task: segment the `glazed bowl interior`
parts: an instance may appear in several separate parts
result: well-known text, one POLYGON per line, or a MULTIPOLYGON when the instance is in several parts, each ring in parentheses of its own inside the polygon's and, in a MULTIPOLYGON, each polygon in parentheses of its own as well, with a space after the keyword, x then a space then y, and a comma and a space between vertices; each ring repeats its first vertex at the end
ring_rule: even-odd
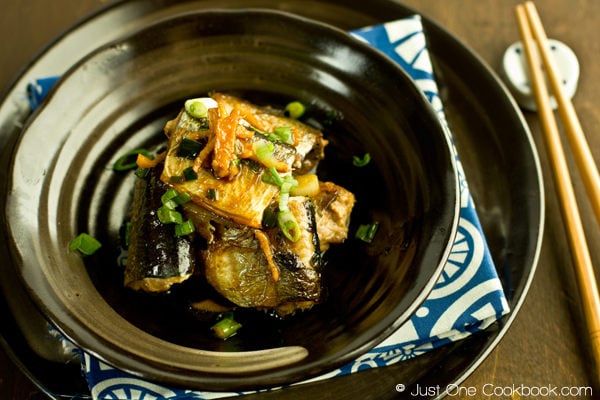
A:
POLYGON ((244 389, 290 383, 338 368, 385 339, 413 313, 431 289, 447 257, 457 223, 457 176, 447 137, 434 112, 406 74, 384 56, 335 28, 280 12, 258 10, 189 12, 154 24, 116 43, 100 48, 69 70, 27 125, 14 151, 6 213, 12 242, 14 263, 30 294, 52 322, 77 345, 110 364, 141 377, 165 383, 212 390, 244 389), (321 180, 330 180, 352 191, 357 199, 346 243, 332 247, 325 255, 327 264, 324 274, 328 300, 313 309, 282 321, 257 312, 240 313, 244 330, 226 341, 212 337, 208 322, 185 308, 191 290, 175 289, 166 296, 145 295, 123 288, 119 256, 120 230, 129 213, 134 175, 113 172, 111 165, 122 154, 135 148, 156 148, 165 143, 163 124, 177 115, 185 99, 214 91, 232 93, 259 104, 280 107, 295 99, 309 106, 306 120, 322 129, 329 143, 318 171, 321 180), (88 232, 104 244, 99 252, 85 259, 67 250, 69 241, 80 232, 88 232), (379 230, 372 244, 361 241, 352 236, 359 225, 379 221, 379 230), (353 167, 351 158, 368 152, 373 160, 364 168, 353 167))

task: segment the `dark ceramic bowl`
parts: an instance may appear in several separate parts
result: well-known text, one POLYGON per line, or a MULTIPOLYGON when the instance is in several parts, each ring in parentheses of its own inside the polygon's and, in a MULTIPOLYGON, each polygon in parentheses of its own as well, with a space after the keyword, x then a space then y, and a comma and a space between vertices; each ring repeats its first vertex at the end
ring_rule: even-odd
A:
POLYGON ((432 288, 447 258, 458 220, 457 175, 447 136, 432 108, 404 72, 384 56, 335 28, 279 12, 255 10, 193 12, 164 20, 114 44, 96 50, 69 71, 30 120, 14 149, 6 209, 14 264, 32 298, 61 332, 84 350, 125 371, 157 382, 211 390, 235 390, 287 384, 321 374, 347 363, 382 341, 410 317, 432 288), (116 173, 110 168, 118 156, 131 149, 156 146, 164 141, 163 124, 176 115, 184 100, 215 90, 231 92, 259 103, 281 106, 294 99, 308 104, 311 121, 320 121, 329 144, 319 170, 320 179, 333 181, 353 191, 358 201, 352 216, 350 239, 326 253, 328 298, 324 304, 283 322, 251 313, 245 317, 243 332, 226 341, 213 338, 206 323, 186 311, 180 296, 146 296, 123 289, 118 257, 119 230, 126 218, 132 193, 133 175, 116 173), (84 258, 67 250, 71 239, 85 230, 105 244, 97 254, 84 258), (358 225, 376 220, 381 224, 375 240, 369 245, 352 237, 358 225), (351 166, 352 155, 370 153, 373 161, 361 170, 351 166))

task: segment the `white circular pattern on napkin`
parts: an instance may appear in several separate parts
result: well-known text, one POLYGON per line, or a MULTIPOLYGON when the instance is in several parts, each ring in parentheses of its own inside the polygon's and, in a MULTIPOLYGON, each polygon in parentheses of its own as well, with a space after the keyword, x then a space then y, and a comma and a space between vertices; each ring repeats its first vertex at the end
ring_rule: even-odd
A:
POLYGON ((466 285, 478 271, 483 259, 485 246, 481 231, 466 219, 462 217, 459 222, 459 226, 452 250, 447 263, 436 285, 428 297, 428 299, 438 299, 449 295, 456 292, 466 285))

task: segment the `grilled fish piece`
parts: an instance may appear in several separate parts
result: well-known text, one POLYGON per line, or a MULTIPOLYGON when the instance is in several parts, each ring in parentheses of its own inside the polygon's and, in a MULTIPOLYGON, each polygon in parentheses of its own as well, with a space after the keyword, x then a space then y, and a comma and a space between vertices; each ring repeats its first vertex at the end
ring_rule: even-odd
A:
MULTIPOLYGON (((299 171, 312 168, 323 158, 323 150, 326 143, 321 132, 305 125, 298 121, 275 114, 274 111, 260 108, 233 96, 217 93, 212 96, 219 108, 209 109, 207 118, 197 121, 182 110, 176 118, 165 125, 165 132, 169 139, 167 155, 161 179, 180 192, 189 194, 195 203, 219 215, 245 225, 260 229, 263 210, 270 204, 278 193, 278 188, 262 181, 261 177, 263 168, 253 168, 253 163, 244 161, 250 160, 260 162, 252 150, 256 146, 263 146, 268 143, 273 146, 273 164, 278 170, 288 172, 294 169, 299 171), (180 156, 180 148, 183 142, 190 139, 210 148, 211 144, 217 147, 219 141, 210 140, 218 134, 212 131, 228 124, 235 124, 229 127, 233 136, 239 135, 225 153, 229 156, 239 155, 238 164, 230 167, 218 163, 219 173, 213 168, 206 168, 204 160, 198 165, 197 160, 180 156), (254 132, 249 126, 263 132, 272 132, 276 128, 285 126, 293 128, 294 145, 278 142, 271 142, 262 134, 254 132), (192 180, 184 180, 185 171, 191 168, 197 173, 197 178, 192 180), (206 196, 210 192, 217 196, 206 196), (248 131, 242 135, 238 131, 248 131), (310 160, 306 157, 311 154, 310 160)), ((204 154, 204 147, 199 154, 204 154)))
POLYGON ((223 217, 228 218, 238 223, 258 228, 260 227, 264 209, 270 204, 278 193, 278 188, 262 181, 261 176, 263 172, 261 168, 254 168, 250 162, 240 162, 238 172, 234 179, 220 179, 215 176, 210 169, 202 169, 197 171, 197 178, 190 180, 183 179, 186 170, 194 167, 194 159, 179 156, 179 149, 184 139, 198 140, 204 135, 204 131, 198 131, 194 125, 189 123, 189 118, 183 110, 177 119, 167 124, 165 130, 169 140, 167 153, 161 179, 181 193, 186 193, 190 195, 193 202, 223 217))
POLYGON ((162 204, 161 197, 168 188, 159 178, 160 172, 159 168, 154 168, 145 178, 136 178, 132 210, 127 262, 124 274, 124 285, 135 290, 142 290, 148 292, 164 292, 169 290, 173 284, 183 282, 193 274, 196 262, 196 255, 190 238, 186 236, 176 237, 173 224, 164 224, 158 219, 157 211, 162 204))
POLYGON ((324 158, 324 150, 327 143, 323 136, 322 132, 307 125, 297 120, 285 117, 282 113, 271 108, 261 107, 231 95, 220 93, 215 93, 210 96, 224 107, 227 112, 231 112, 233 109, 237 108, 248 123, 254 127, 264 132, 273 132, 276 128, 286 126, 292 128, 294 141, 293 145, 296 151, 296 155, 293 165, 294 172, 297 174, 302 174, 314 169, 320 160, 324 158))
POLYGON ((355 197, 353 193, 342 187, 331 182, 319 182, 319 192, 311 198, 315 202, 317 231, 320 241, 320 249, 323 253, 328 249, 330 244, 338 244, 343 242, 347 237, 351 213, 355 202, 355 197))
POLYGON ((270 310, 283 317, 324 301, 322 282, 322 253, 332 243, 342 242, 347 236, 349 218, 354 202, 354 194, 329 182, 320 182, 315 191, 297 193, 305 196, 283 194, 282 177, 292 175, 297 177, 315 168, 324 155, 323 150, 327 143, 321 132, 272 109, 260 107, 232 96, 217 93, 212 96, 216 103, 208 107, 206 117, 195 119, 184 110, 164 127, 169 141, 163 164, 154 168, 150 177, 136 184, 128 266, 125 275, 125 286, 148 291, 166 291, 174 284, 186 280, 194 271, 194 253, 198 253, 206 281, 225 299, 239 307, 270 310), (161 224, 156 214, 161 205, 161 196, 168 187, 190 196, 192 201, 182 205, 183 212, 196 228, 196 248, 187 237, 177 238, 172 231, 172 225, 161 224), (280 228, 263 226, 265 211, 282 207, 286 205, 297 224, 292 238, 280 228))
POLYGON ((219 225, 216 229, 215 239, 202 254, 207 281, 224 297, 240 307, 263 309, 272 309, 281 316, 288 315, 299 309, 306 309, 323 301, 323 291, 321 279, 322 263, 318 235, 316 229, 314 204, 309 199, 302 197, 292 197, 289 202, 289 208, 294 215, 301 229, 301 238, 295 242, 288 241, 277 227, 261 231, 267 237, 268 250, 260 243, 256 229, 240 226, 236 227, 219 225), (278 271, 276 278, 269 261, 273 262, 278 271))
MULTIPOLYGON (((244 225, 260 228, 264 209, 270 204, 278 193, 278 188, 261 180, 262 171, 256 171, 243 162, 240 172, 236 179, 230 181, 217 179, 207 170, 200 171, 197 175, 197 179, 180 182, 174 182, 170 184, 180 193, 186 193, 190 195, 193 202, 219 215, 244 225)), ((167 171, 162 174, 170 181, 169 175, 174 171, 167 171)), ((174 176, 181 176, 176 171, 174 176)))

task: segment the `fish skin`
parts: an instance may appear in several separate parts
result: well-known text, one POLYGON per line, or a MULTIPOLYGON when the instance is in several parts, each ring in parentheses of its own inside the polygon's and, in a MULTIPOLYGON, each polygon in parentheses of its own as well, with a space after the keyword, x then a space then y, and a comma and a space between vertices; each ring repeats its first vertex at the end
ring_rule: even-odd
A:
POLYGON ((177 237, 174 233, 174 224, 164 224, 158 219, 157 210, 162 206, 161 197, 168 187, 159 179, 160 169, 154 168, 143 178, 136 178, 132 209, 131 222, 127 261, 124 273, 124 285, 135 290, 142 290, 148 292, 166 292, 175 284, 187 280, 194 272, 196 265, 196 255, 193 244, 190 238, 186 236, 177 237))
POLYGON ((321 272, 322 266, 315 220, 314 206, 308 198, 299 197, 290 199, 290 209, 301 227, 302 237, 296 242, 289 242, 277 227, 264 231, 269 238, 275 262, 280 271, 278 281, 273 279, 265 254, 261 249, 251 228, 243 227, 218 229, 218 237, 202 254, 204 269, 207 280, 220 294, 238 306, 248 308, 271 309, 283 317, 299 308, 306 309, 323 301, 323 292, 321 272))

